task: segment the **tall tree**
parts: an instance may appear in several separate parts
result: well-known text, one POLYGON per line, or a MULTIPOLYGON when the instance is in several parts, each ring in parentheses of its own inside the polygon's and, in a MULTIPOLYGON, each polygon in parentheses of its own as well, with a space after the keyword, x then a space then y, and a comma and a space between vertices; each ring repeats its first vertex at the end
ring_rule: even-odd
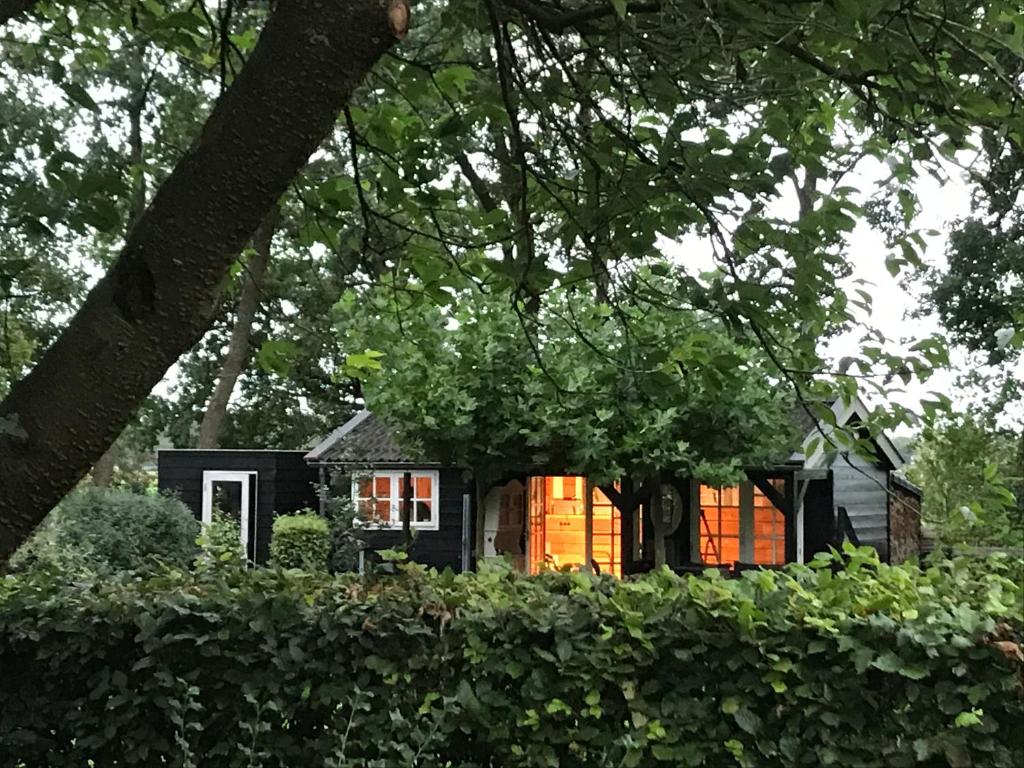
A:
POLYGON ((242 285, 239 295, 236 314, 228 346, 221 364, 216 383, 205 410, 199 429, 197 448, 219 448, 229 401, 238 379, 249 359, 253 324, 265 275, 271 256, 272 243, 280 215, 280 208, 274 205, 260 224, 253 238, 251 256, 243 270, 242 285))
POLYGON ((249 61, 215 106, 197 142, 158 191, 146 213, 136 223, 117 262, 91 292, 73 320, 28 376, 16 383, 0 406, 0 461, 6 469, 0 482, 0 560, 9 556, 67 490, 73 486, 108 447, 170 365, 205 330, 218 303, 220 287, 236 254, 331 128, 337 114, 367 71, 397 38, 387 10, 374 2, 339 3, 311 0, 281 3, 269 20, 249 61), (80 403, 83 393, 92 393, 88 408, 80 403))
MULTIPOLYGON (((255 26, 235 24, 240 7, 266 14, 265 3, 209 4, 169 2, 39 4, 30 24, 14 26, 21 70, 47 78, 69 55, 81 69, 103 60, 110 34, 135 16, 154 44, 172 53, 172 67, 215 74, 216 88, 227 88, 198 140, 169 174, 116 262, 48 353, 1 406, 0 460, 12 468, 0 483, 1 553, 96 459, 159 375, 215 317, 228 266, 315 146, 332 131, 336 109, 348 102, 343 125, 324 152, 335 160, 336 175, 300 192, 318 244, 365 282, 385 271, 418 278, 433 301, 447 302, 462 279, 537 304, 555 282, 603 281, 611 296, 633 262, 656 257, 664 241, 698 235, 713 245, 717 271, 689 276, 708 310, 753 334, 772 360, 790 359, 778 342, 799 345, 799 368, 780 371, 791 385, 827 377, 815 358, 817 337, 849 312, 835 281, 846 266, 841 236, 858 222, 857 195, 837 180, 862 155, 886 160, 899 186, 971 141, 980 127, 1005 127, 1004 140, 1020 145, 1019 8, 1012 0, 873 0, 867 3, 706 0, 569 5, 539 0, 459 0, 419 4, 420 30, 411 44, 373 66, 409 19, 405 4, 278 2, 255 49, 248 53, 255 26), (798 221, 779 212, 789 177, 810 172, 823 183, 798 221), (369 72, 365 96, 349 99, 355 80, 369 72)), ((74 78, 58 87, 87 113, 96 98, 74 78)), ((893 264, 912 263, 920 244, 910 235, 897 242, 893 264)), ((863 366, 890 362, 866 346, 863 366)), ((104 194, 89 195, 101 211, 104 194)))
POLYGON ((433 460, 474 468, 482 493, 507 472, 578 472, 606 485, 623 479, 635 488, 660 486, 663 474, 698 477, 709 482, 734 480, 742 466, 766 462, 778 454, 789 431, 790 394, 753 337, 706 311, 665 306, 664 299, 686 289, 679 281, 658 277, 659 264, 637 270, 627 306, 595 299, 602 285, 560 287, 516 305, 503 296, 466 291, 448 313, 436 309, 412 284, 347 299, 343 322, 351 350, 350 369, 363 375, 366 404, 409 444, 433 460))

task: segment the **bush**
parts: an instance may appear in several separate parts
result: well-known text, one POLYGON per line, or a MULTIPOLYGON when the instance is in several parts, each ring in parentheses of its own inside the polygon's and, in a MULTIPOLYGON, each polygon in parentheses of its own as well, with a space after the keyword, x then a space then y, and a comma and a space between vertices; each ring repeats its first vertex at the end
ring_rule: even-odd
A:
POLYGON ((50 568, 70 573, 89 572, 106 573, 123 570, 136 570, 152 566, 157 559, 168 565, 182 567, 191 562, 197 551, 196 539, 200 526, 191 511, 176 498, 152 494, 139 494, 120 489, 90 487, 74 491, 58 505, 33 537, 15 556, 11 567, 17 570, 29 568, 50 568))
POLYGON ((473 575, 435 574, 411 565, 395 578, 322 577, 288 570, 241 570, 208 576, 166 573, 148 581, 113 578, 75 590, 59 588, 41 577, 12 579, 0 592, 0 766, 253 765, 524 767, 786 766, 1018 766, 1022 741, 1021 587, 1005 577, 1005 563, 996 560, 984 571, 953 562, 925 569, 881 565, 856 552, 848 568, 835 572, 827 560, 778 572, 752 572, 735 581, 657 572, 633 582, 554 573, 529 578, 496 569, 473 575))
POLYGON ((239 522, 215 509, 211 521, 203 525, 198 540, 199 553, 195 561, 196 571, 212 571, 220 569, 243 569, 247 563, 247 555, 241 542, 239 522))
POLYGON ((331 547, 331 537, 327 522, 309 509, 296 514, 279 517, 274 520, 270 545, 270 557, 271 565, 284 568, 296 568, 309 571, 326 571, 328 556, 331 547))
POLYGON ((350 495, 346 497, 328 497, 325 507, 325 515, 330 531, 331 544, 328 559, 328 570, 332 573, 352 572, 358 570, 360 553, 366 546, 360 535, 360 529, 357 523, 357 512, 350 495))

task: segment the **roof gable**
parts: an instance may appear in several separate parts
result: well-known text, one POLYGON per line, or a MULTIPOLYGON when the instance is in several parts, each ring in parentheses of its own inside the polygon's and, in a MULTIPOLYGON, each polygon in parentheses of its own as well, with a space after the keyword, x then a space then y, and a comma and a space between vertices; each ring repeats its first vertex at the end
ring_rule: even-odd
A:
POLYGON ((388 465, 435 466, 437 462, 430 461, 400 445, 386 424, 367 409, 359 412, 343 425, 334 431, 304 456, 307 461, 313 463, 356 465, 388 465))
MULTIPOLYGON (((794 452, 791 461, 802 461, 806 468, 822 468, 828 466, 828 441, 837 430, 857 421, 866 422, 869 417, 869 410, 861 398, 857 397, 847 403, 838 398, 830 405, 835 418, 836 425, 827 424, 815 425, 809 414, 804 413, 808 422, 798 422, 803 426, 810 425, 799 451, 794 452), (816 440, 820 443, 810 456, 806 455, 808 450, 816 440), (823 434, 826 439, 821 441, 823 434)), ((887 461, 893 469, 898 469, 905 465, 906 461, 893 442, 883 431, 872 438, 879 459, 887 461)))

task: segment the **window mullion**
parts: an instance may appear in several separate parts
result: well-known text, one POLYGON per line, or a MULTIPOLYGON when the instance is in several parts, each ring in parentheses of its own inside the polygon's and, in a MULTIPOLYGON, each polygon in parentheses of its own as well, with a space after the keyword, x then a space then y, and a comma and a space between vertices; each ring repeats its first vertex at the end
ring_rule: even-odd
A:
POLYGON ((390 511, 391 509, 390 521, 392 527, 400 527, 401 523, 400 507, 399 496, 400 498, 399 477, 399 473, 389 473, 390 481, 390 511))
POLYGON ((753 483, 749 481, 742 481, 740 485, 739 532, 739 552, 741 562, 750 563, 755 562, 754 532, 755 528, 753 500, 754 502, 753 483))

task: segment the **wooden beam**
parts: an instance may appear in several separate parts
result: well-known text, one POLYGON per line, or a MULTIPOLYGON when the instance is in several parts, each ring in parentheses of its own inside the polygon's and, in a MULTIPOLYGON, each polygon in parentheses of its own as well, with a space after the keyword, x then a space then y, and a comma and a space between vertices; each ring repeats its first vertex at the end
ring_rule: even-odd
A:
MULTIPOLYGON (((748 476, 756 488, 760 490, 776 508, 784 514, 787 518, 792 516, 793 506, 785 493, 780 493, 767 476, 762 474, 747 472, 748 476)), ((786 478, 786 485, 790 485, 790 480, 786 478)))
POLYGON ((403 543, 408 547, 411 543, 412 538, 411 531, 412 501, 412 478, 411 473, 407 471, 403 474, 404 486, 401 503, 401 517, 403 536, 403 543))

